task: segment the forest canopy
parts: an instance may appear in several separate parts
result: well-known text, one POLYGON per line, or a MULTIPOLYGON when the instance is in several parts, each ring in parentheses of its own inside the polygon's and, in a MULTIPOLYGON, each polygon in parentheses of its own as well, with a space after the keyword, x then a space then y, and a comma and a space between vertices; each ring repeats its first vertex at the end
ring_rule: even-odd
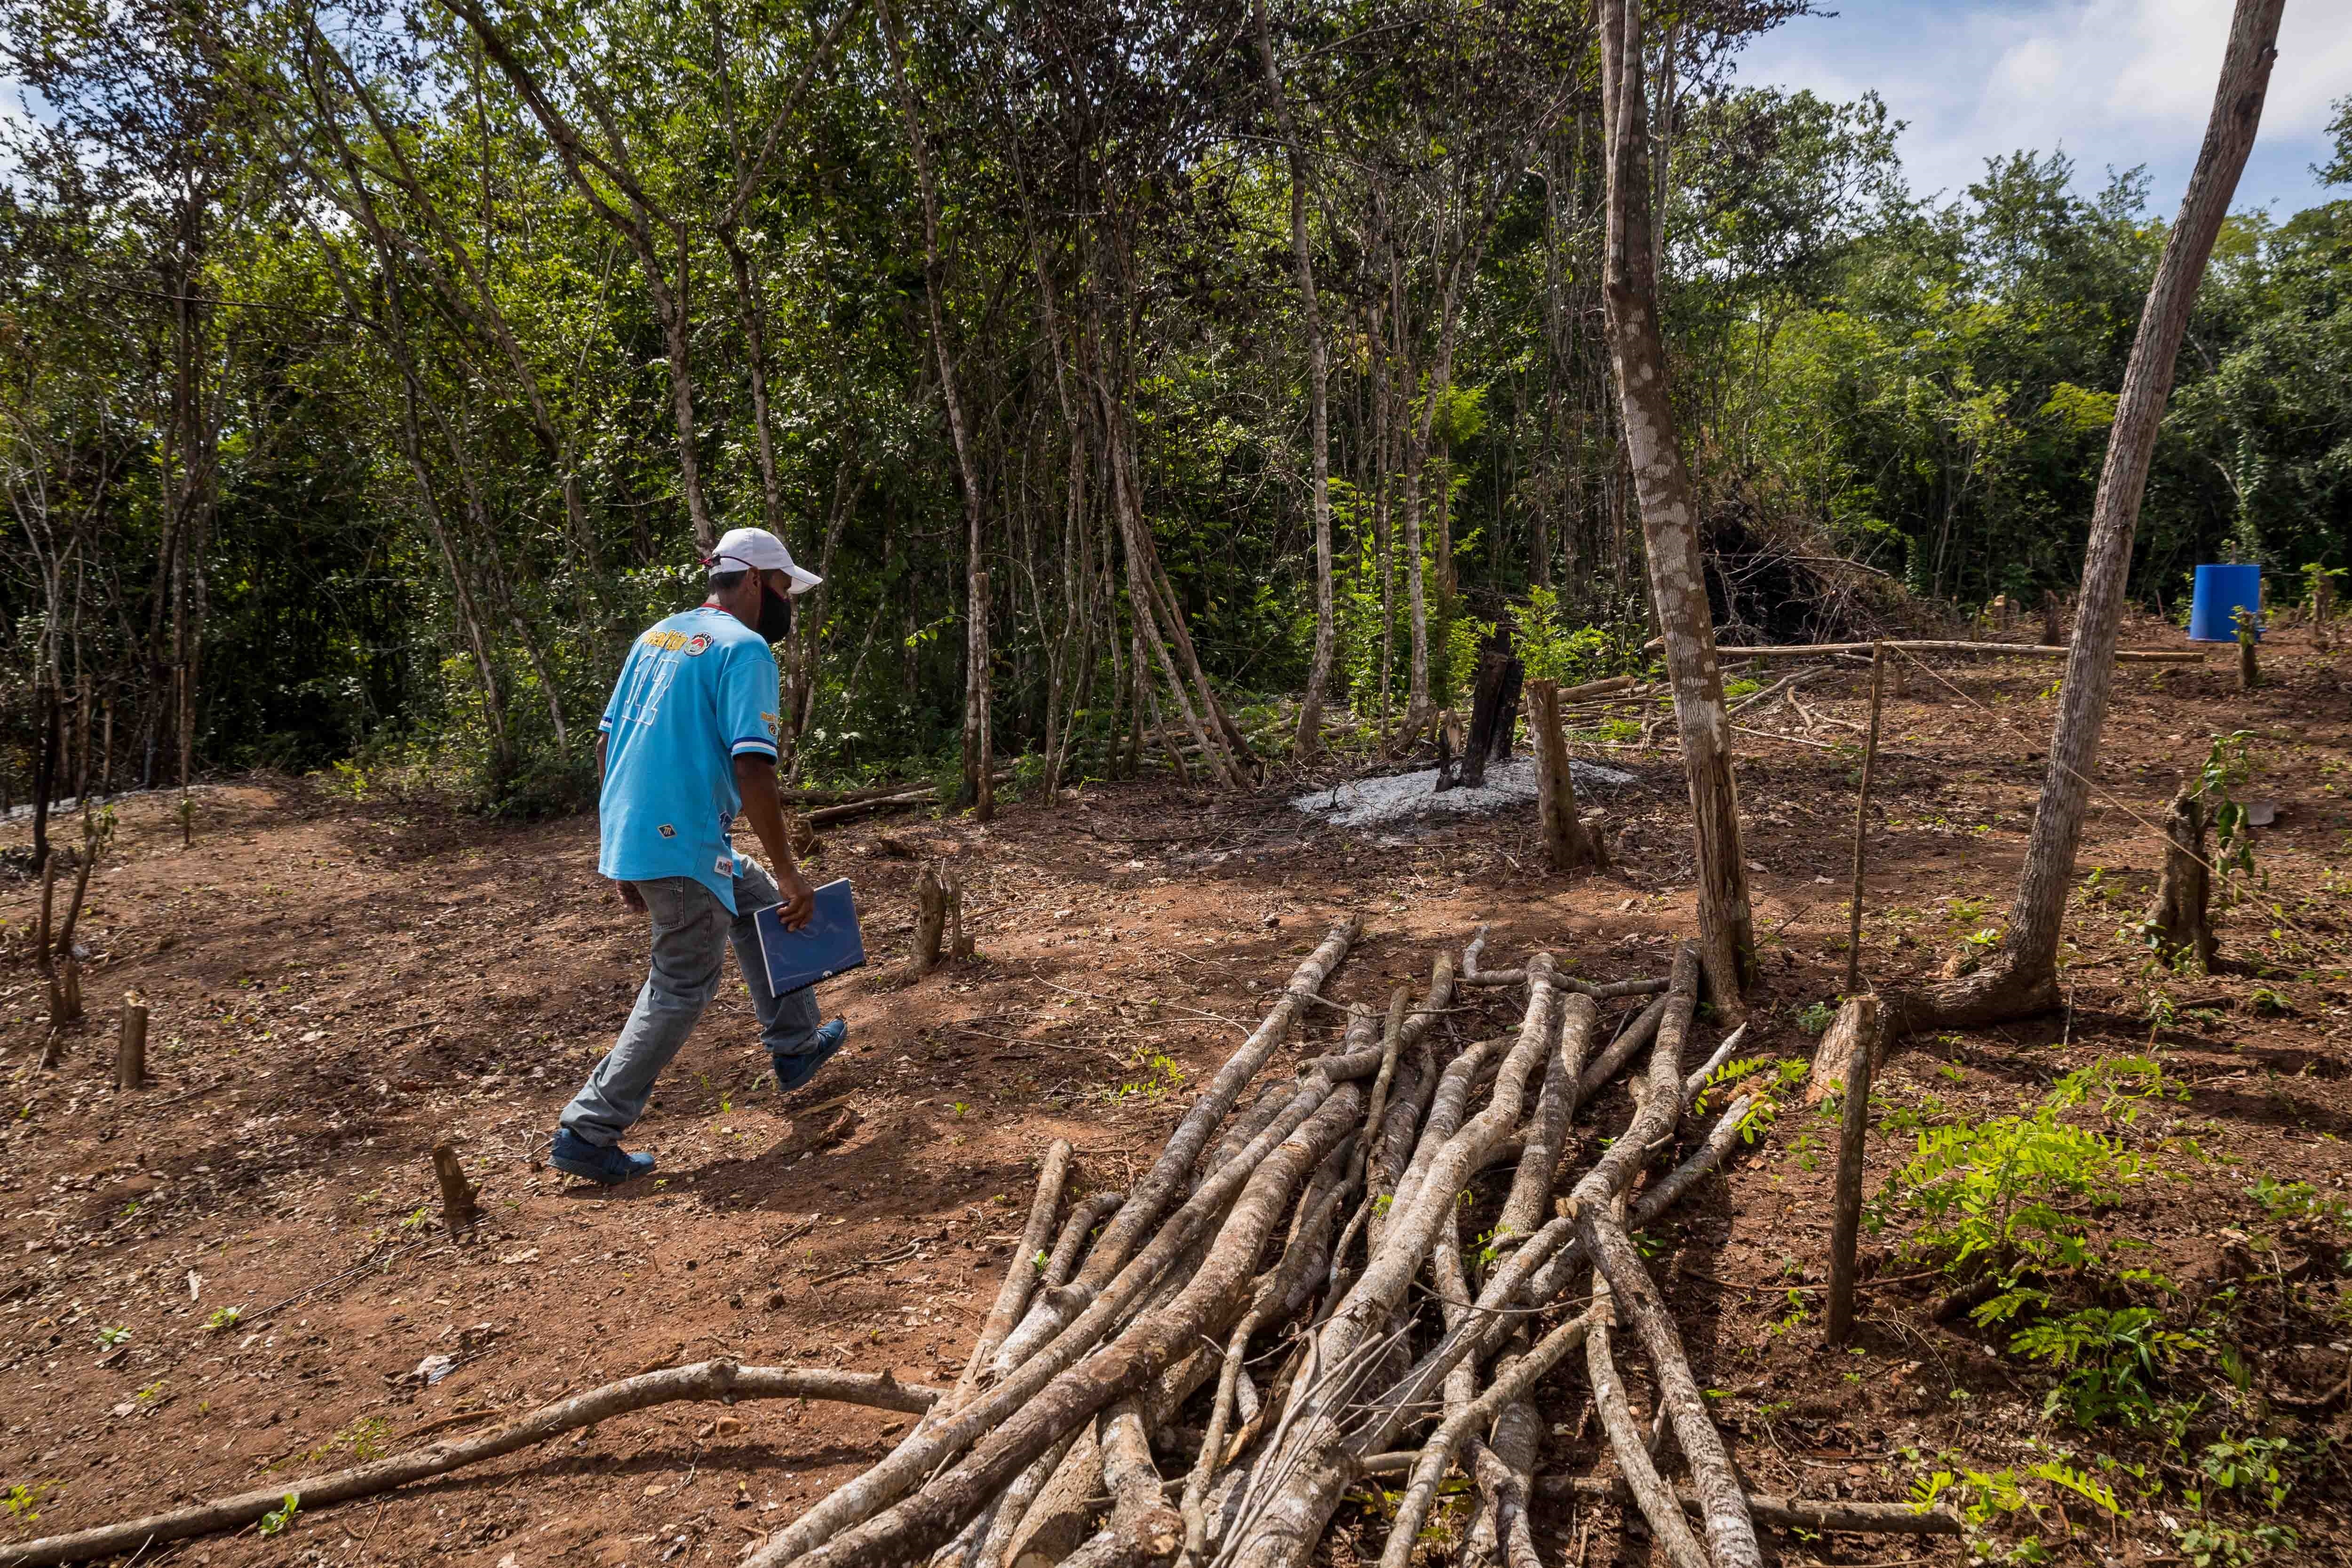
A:
MULTIPOLYGON (((0 788, 21 799, 50 730, 79 784, 167 784, 217 769, 407 763, 483 807, 556 810, 585 797, 595 721, 629 636, 700 593, 700 553, 728 526, 772 527, 824 578, 782 650, 788 768, 804 783, 954 772, 1007 755, 1049 783, 1133 769, 1149 735, 1183 735, 1211 775, 1292 744, 1275 708, 1316 675, 1318 492, 1328 512, 1331 737, 1412 730, 1454 698, 1480 638, 1538 610, 1596 673, 1637 661, 1650 616, 1600 308, 1601 137, 1591 14, 1556 0, 1494 8, 1196 4, 551 5, 425 0, 412 7, 0 0, 0 63, 35 106, 8 127, 0 218, 0 472, 11 510, 0 560, 0 788)), ((1666 342, 1725 638, 1802 638, 1906 601, 1962 606, 2073 587, 2123 370, 2167 226, 2139 171, 2113 171, 2092 198, 2064 156, 2018 150, 1958 193, 1912 190, 1895 152, 1899 107, 1741 86, 1738 51, 1805 0, 1713 0, 1654 9, 1645 66, 1666 342), (1792 594, 1773 563, 1806 559, 1879 595, 1792 594)), ((2133 595, 2169 615, 2198 560, 2258 561, 2281 577, 2344 564, 2352 531, 2352 200, 2231 220, 2203 284, 2141 514, 2133 595)), ((2323 178, 2352 185, 2352 99, 2323 178)))

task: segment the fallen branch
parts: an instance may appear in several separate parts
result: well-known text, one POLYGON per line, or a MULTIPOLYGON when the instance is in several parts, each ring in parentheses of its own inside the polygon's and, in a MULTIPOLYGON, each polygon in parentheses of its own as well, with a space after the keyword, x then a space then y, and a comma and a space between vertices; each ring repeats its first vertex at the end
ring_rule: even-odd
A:
POLYGON ((783 1398, 828 1400, 917 1414, 927 1412, 942 1391, 897 1382, 887 1374, 748 1366, 715 1360, 640 1374, 559 1401, 492 1433, 439 1443, 425 1448, 124 1522, 0 1547, 0 1568, 34 1568, 136 1552, 167 1542, 242 1528, 281 1506, 289 1493, 307 1510, 371 1496, 497 1458, 622 1415, 668 1402, 783 1398))

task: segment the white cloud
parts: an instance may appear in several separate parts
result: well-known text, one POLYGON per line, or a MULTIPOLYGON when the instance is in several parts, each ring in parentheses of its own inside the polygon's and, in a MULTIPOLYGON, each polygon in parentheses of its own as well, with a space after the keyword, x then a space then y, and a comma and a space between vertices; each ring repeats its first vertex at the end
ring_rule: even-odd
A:
MULTIPOLYGON (((1909 125, 1902 149, 1916 188, 1955 192, 1978 176, 1987 158, 2022 149, 2065 152, 2076 161, 2084 186, 2096 187, 2108 169, 2147 165, 2159 206, 2176 203, 2199 146, 2212 100, 2231 9, 2228 0, 1847 0, 1840 16, 1801 19, 1761 39, 1741 60, 1740 79, 1850 98, 1874 88, 1909 125)), ((2308 167, 2326 155, 2324 130, 2332 100, 2352 92, 2352 0, 2296 0, 2287 5, 2260 140, 2239 193, 2241 205, 2273 204, 2287 211, 2324 197, 2308 167)))

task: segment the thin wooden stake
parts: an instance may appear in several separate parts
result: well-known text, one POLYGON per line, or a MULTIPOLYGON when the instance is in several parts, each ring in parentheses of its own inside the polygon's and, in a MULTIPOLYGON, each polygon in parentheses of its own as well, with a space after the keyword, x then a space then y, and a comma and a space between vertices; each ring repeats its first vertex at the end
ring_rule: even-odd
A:
POLYGON ((1868 812, 1878 739, 1887 654, 1886 644, 1880 642, 1873 644, 1870 711, 1854 826, 1847 963, 1843 991, 1849 995, 1861 991, 1860 944, 1868 812))
POLYGON ((143 1089, 146 1079, 145 1065, 149 1009, 143 998, 136 990, 124 993, 114 1077, 115 1088, 125 1089, 143 1089))
POLYGON ((1879 1029, 1879 1008, 1875 996, 1850 996, 1844 1005, 1856 1014, 1853 1047, 1845 1065, 1841 1137, 1836 1179, 1825 1341, 1832 1347, 1843 1346, 1852 1336, 1854 1284, 1871 1079, 1879 1029))

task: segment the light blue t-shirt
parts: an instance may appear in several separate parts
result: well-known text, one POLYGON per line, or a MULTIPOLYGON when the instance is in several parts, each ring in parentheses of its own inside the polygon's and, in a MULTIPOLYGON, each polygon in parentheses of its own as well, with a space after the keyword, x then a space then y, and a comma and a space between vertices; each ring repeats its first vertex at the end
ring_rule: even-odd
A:
POLYGON ((706 605, 670 616, 640 636, 629 654, 598 728, 608 738, 601 811, 600 875, 621 881, 689 875, 709 888, 731 914, 736 862, 729 830, 741 803, 734 774, 734 758, 747 754, 774 759, 780 721, 778 670, 772 650, 757 632, 724 610, 706 605))

